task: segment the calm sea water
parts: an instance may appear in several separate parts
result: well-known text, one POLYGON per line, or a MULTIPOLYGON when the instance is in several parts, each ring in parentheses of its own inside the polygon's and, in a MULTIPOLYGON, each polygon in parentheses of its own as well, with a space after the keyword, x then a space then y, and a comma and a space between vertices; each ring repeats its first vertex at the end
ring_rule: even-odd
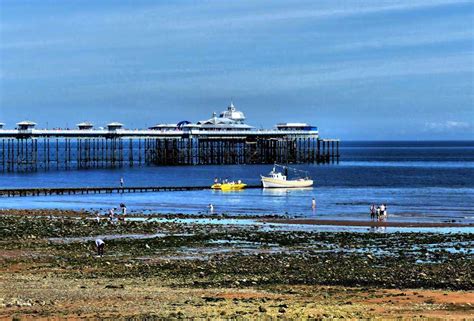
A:
MULTIPOLYGON (((201 191, 131 194, 56 196, 0 199, 0 208, 44 208, 99 209, 105 210, 124 201, 130 210, 173 213, 194 213, 205 212, 207 204, 212 203, 217 213, 246 214, 289 214, 293 216, 347 219, 367 219, 369 204, 388 203, 391 220, 441 221, 450 220, 474 223, 474 141, 459 142, 343 142, 341 148, 341 163, 331 165, 300 165, 296 167, 310 172, 315 181, 315 188, 300 190, 266 190, 252 189, 236 192, 201 191), (312 196, 317 200, 316 212, 311 209, 312 196)), ((253 184, 259 183, 259 175, 268 173, 272 167, 267 165, 241 165, 235 166, 144 167, 109 170, 54 171, 25 174, 0 174, 0 188, 27 187, 115 186, 123 176, 127 185, 175 185, 210 185, 214 177, 237 179, 253 184)))

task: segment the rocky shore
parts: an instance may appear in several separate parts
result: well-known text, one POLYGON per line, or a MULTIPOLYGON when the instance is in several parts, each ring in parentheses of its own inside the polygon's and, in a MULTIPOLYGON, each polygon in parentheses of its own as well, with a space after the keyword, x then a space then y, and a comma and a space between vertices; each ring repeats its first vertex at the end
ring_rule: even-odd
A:
POLYGON ((31 211, 21 213, 4 211, 0 217, 0 317, 147 317, 152 318, 177 317, 234 318, 264 317, 309 318, 345 317, 360 318, 406 316, 447 317, 460 318, 474 314, 473 233, 370 233, 283 231, 264 225, 224 225, 185 223, 165 215, 159 220, 128 221, 112 224, 104 220, 96 222, 89 213, 59 212, 36 213, 31 211), (105 257, 96 257, 93 239, 99 235, 106 241, 105 257))

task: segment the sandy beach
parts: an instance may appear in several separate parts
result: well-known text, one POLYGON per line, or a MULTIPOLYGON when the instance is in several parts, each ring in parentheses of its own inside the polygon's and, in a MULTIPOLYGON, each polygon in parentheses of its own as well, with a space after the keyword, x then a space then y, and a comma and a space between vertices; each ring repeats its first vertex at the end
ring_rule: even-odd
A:
POLYGON ((186 223, 164 215, 158 220, 134 220, 113 224, 104 219, 98 224, 90 213, 69 211, 2 211, 0 223, 0 318, 157 318, 211 318, 216 319, 239 318, 251 319, 258 318, 316 319, 333 318, 444 318, 461 319, 470 317, 474 312, 472 253, 473 235, 464 233, 372 233, 283 231, 264 225, 222 225, 186 223), (100 235, 106 241, 105 256, 96 257, 94 239, 100 235))

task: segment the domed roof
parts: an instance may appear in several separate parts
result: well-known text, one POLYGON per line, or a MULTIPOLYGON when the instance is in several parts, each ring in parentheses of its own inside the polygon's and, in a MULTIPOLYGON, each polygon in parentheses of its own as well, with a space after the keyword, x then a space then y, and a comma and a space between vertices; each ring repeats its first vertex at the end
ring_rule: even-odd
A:
POLYGON ((233 104, 232 101, 225 112, 224 110, 220 115, 221 118, 226 118, 230 119, 239 123, 243 123, 244 119, 245 121, 245 116, 243 112, 237 110, 233 104))

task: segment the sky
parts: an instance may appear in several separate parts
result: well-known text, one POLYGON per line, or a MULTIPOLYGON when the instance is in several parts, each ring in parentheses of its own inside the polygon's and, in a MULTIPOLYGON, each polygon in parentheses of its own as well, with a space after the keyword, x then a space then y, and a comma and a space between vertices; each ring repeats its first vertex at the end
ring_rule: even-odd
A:
POLYGON ((224 110, 231 102, 246 114, 247 123, 258 128, 270 128, 281 122, 305 122, 318 126, 322 137, 348 140, 385 140, 474 139, 474 2, 453 0, 367 1, 348 0, 272 1, 169 1, 11 0, 0 0, 0 122, 13 129, 16 122, 27 119, 37 122, 40 128, 71 127, 82 121, 91 121, 98 127, 112 121, 123 122, 127 128, 142 128, 158 123, 175 123, 181 120, 197 121, 209 118, 212 113, 224 110))

